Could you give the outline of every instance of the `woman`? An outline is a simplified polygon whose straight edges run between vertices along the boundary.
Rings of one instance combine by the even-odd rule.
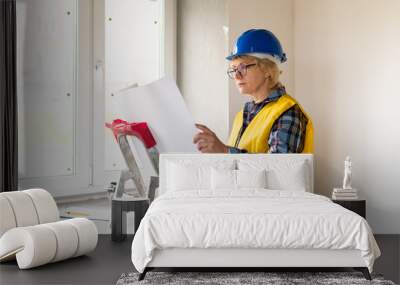
[[[252,29],[245,32],[237,39],[233,53],[226,58],[231,62],[227,72],[229,77],[234,79],[239,92],[244,95],[248,95],[251,99],[235,117],[228,145],[223,144],[213,132],[204,125],[195,124],[202,131],[195,135],[193,141],[197,146],[198,150],[204,153],[313,153],[313,128],[311,120],[298,103],[291,97],[287,95],[284,87],[279,80],[280,71],[278,65],[286,61],[286,56],[283,52],[279,40],[269,31],[262,29]]]

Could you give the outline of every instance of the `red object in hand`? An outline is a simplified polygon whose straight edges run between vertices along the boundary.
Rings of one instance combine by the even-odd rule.
[[[111,129],[117,140],[118,134],[129,135],[134,136],[138,138],[145,144],[146,148],[150,148],[155,146],[156,142],[146,122],[130,123],[126,121],[120,119],[116,119],[111,123],[105,123],[106,127]]]

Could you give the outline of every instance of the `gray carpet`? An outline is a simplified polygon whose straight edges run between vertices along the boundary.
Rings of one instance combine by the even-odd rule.
[[[239,284],[256,284],[279,285],[317,284],[340,285],[352,284],[396,285],[392,281],[384,280],[382,275],[372,275],[373,281],[366,280],[360,272],[148,272],[144,280],[138,282],[138,273],[134,273],[122,274],[116,285],[153,284],[161,285],[166,284],[176,285],[197,284],[211,284],[215,285],[220,284],[226,285]]]

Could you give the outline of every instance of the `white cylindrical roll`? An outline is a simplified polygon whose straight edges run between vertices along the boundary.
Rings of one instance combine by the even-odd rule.
[[[6,232],[0,240],[0,252],[5,259],[7,259],[16,253],[17,262],[20,269],[26,269],[42,265],[50,262],[54,257],[56,253],[57,242],[56,241],[56,237],[53,231],[49,228],[45,227],[42,225],[35,225],[37,226],[21,227],[12,229]]]
[[[95,249],[97,244],[98,238],[98,232],[96,227],[94,223],[88,219],[82,218],[76,218],[64,221],[64,222],[69,223],[74,226],[78,234],[79,243],[78,245],[78,249],[75,254],[74,257],[82,255],[87,253]]]
[[[14,213],[12,208],[7,198],[3,197],[1,192],[0,194],[0,237],[8,230],[16,227],[16,221]]]
[[[56,237],[52,230],[42,225],[38,225],[34,226],[21,228],[21,231],[24,231],[24,250],[17,253],[16,257],[18,265],[20,269],[26,269],[36,267],[50,262],[54,257],[56,253],[57,246]]]
[[[39,189],[30,189],[22,191],[30,196],[33,202],[36,209],[38,215],[39,223],[40,224],[55,222],[59,220],[59,213],[58,208],[53,198],[50,193],[43,189],[37,188]]]
[[[10,192],[2,192],[3,197],[7,198],[14,212],[17,227],[31,226],[39,223],[37,213],[34,205],[32,200],[29,195],[21,191],[14,191]]]
[[[52,223],[45,224],[42,226],[50,228],[56,236],[57,242],[57,248],[55,256],[51,262],[55,262],[69,258],[74,256],[77,250],[78,246],[78,234],[75,228],[71,223],[67,223],[64,221],[60,221]]]
[[[15,228],[8,230],[0,239],[0,262],[11,260],[15,260],[15,256],[17,252],[23,250],[24,246],[24,244],[22,236],[18,235],[18,231],[16,230],[19,228]]]

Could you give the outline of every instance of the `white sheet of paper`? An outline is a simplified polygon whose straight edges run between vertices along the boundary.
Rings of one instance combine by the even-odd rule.
[[[174,81],[166,78],[163,78],[146,85],[123,90],[115,94],[113,109],[114,118],[119,118],[131,122],[147,122],[148,125],[157,143],[156,146],[160,153],[171,152],[179,152],[198,153],[196,146],[193,142],[194,135],[199,131],[195,126],[195,122],[187,107],[179,90]]]

